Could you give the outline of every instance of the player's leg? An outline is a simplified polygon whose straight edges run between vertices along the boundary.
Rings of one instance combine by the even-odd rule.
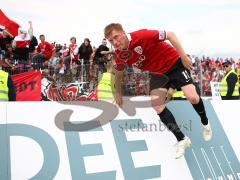
[[[201,98],[198,94],[194,85],[189,71],[184,68],[182,68],[180,67],[174,75],[176,79],[177,85],[180,86],[183,92],[187,99],[188,100],[190,101],[193,107],[200,117],[201,118],[201,122],[203,126],[203,138],[207,141],[209,141],[212,137],[212,133],[211,129],[210,124],[208,121],[208,120],[203,102]]]
[[[210,124],[207,117],[204,105],[202,100],[200,96],[197,94],[195,86],[193,84],[189,84],[182,87],[182,91],[183,91],[186,97],[191,103],[193,107],[200,117],[201,118],[201,122],[203,127],[203,138],[207,141],[211,140],[212,136],[212,133]]]
[[[185,152],[185,149],[190,146],[191,142],[189,138],[184,135],[177,124],[175,119],[173,115],[164,104],[166,98],[167,90],[166,88],[160,88],[156,89],[153,89],[151,92],[151,102],[152,106],[157,113],[161,120],[164,124],[175,136],[178,142],[178,145],[176,154],[175,158],[179,158],[183,156]]]
[[[186,97],[187,101],[188,99],[192,105],[197,113],[198,113],[201,118],[201,122],[203,125],[207,125],[208,123],[208,119],[206,115],[206,113],[202,99],[201,99],[197,93],[194,85],[193,84],[189,84],[187,85],[181,87],[181,88],[183,92]]]
[[[159,88],[160,89],[155,89],[151,91],[151,102],[152,106],[159,116],[161,120],[165,125],[175,136],[178,141],[179,141],[183,140],[185,136],[184,135],[181,131],[177,124],[173,115],[172,114],[164,104],[165,96],[166,98],[167,89]]]

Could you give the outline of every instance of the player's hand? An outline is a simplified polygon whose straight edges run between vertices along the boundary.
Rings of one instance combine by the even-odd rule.
[[[192,62],[190,58],[186,55],[183,57],[181,57],[182,63],[185,68],[189,70],[192,68]]]
[[[117,93],[116,91],[115,95],[115,99],[114,103],[117,107],[121,107],[123,102],[122,98],[122,94],[121,93]]]

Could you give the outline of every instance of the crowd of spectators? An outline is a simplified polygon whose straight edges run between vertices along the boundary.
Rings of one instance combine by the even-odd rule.
[[[225,74],[223,66],[223,63],[227,61],[230,61],[233,69],[237,72],[237,69],[240,68],[240,59],[226,58],[213,58],[202,56],[201,58],[197,57],[193,57],[193,67],[191,71],[191,75],[193,79],[193,81],[197,83],[202,91],[202,95],[205,96],[211,96],[211,89],[210,82],[220,82],[224,75]]]
[[[46,40],[44,35],[39,35],[39,40],[34,36],[33,31],[32,23],[29,21],[29,29],[28,31],[21,29],[19,31],[19,36],[14,37],[9,34],[7,30],[0,29],[0,57],[3,61],[2,69],[12,74],[14,74],[28,71],[41,70],[44,77],[46,77],[55,83],[87,82],[97,82],[97,79],[100,74],[106,71],[105,64],[107,62],[108,56],[105,52],[109,52],[110,50],[107,46],[107,40],[103,38],[102,44],[97,47],[93,46],[89,38],[85,38],[82,43],[79,44],[76,37],[69,38],[70,40],[69,45],[65,44],[59,44],[55,42],[51,43]],[[192,56],[193,66],[191,73],[193,80],[200,85],[200,89],[202,89],[202,96],[211,96],[210,81],[220,82],[224,74],[222,63],[226,60],[232,61],[232,68],[235,69],[240,68],[240,60],[229,58],[225,59],[221,58],[197,57]],[[126,89],[131,90],[131,84],[145,86],[142,81],[147,82],[147,75],[141,72],[142,78],[137,76],[131,77],[132,70],[130,70],[126,76],[125,81]]]

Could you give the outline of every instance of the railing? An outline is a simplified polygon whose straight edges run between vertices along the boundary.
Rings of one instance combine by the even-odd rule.
[[[104,71],[97,66],[99,65],[73,65],[70,69],[66,70],[62,64],[57,64],[53,65],[49,63],[45,63],[44,65],[34,64],[32,63],[28,64],[23,61],[14,60],[10,67],[5,64],[2,69],[8,72],[12,75],[24,72],[33,71],[41,68],[42,76],[47,78],[50,82],[56,85],[57,83],[60,87],[63,84],[82,82],[87,82],[97,85],[98,79],[102,73]],[[202,64],[198,63],[199,64],[195,64],[191,70],[191,76],[194,82],[199,85],[201,96],[211,96],[211,89],[210,82],[212,81],[219,82],[224,74],[222,70],[217,68],[202,67]],[[132,69],[128,70],[125,74],[123,83],[122,84],[124,95],[128,96],[141,95],[149,95],[149,76],[148,72],[144,72],[134,73]]]

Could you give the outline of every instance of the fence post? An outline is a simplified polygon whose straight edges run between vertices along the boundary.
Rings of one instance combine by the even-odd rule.
[[[202,72],[203,74],[202,67],[202,60],[200,60],[200,84],[199,82],[200,88],[200,96],[203,96],[202,81],[202,74],[203,76]]]

